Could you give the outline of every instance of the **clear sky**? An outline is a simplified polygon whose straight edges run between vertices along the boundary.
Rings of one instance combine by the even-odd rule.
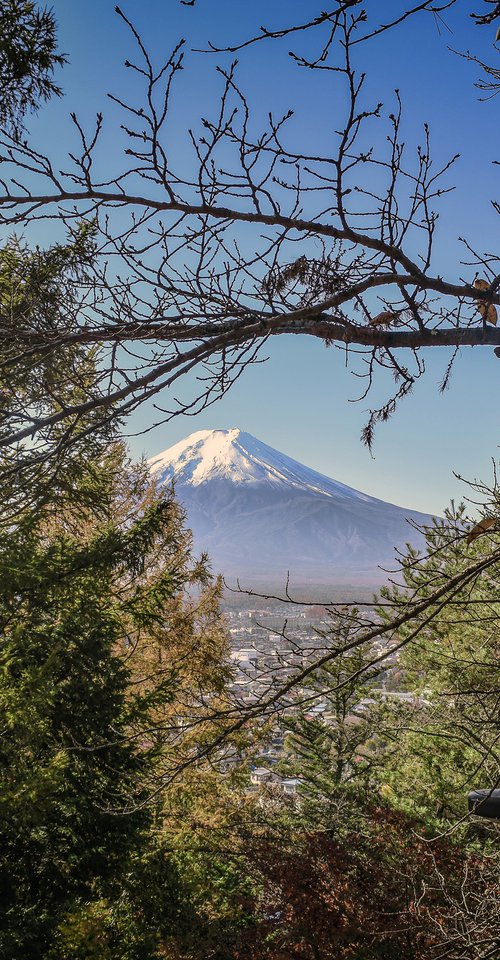
[[[153,455],[197,429],[238,426],[310,466],[377,497],[425,511],[440,512],[452,497],[459,499],[464,489],[452,473],[489,479],[492,459],[497,457],[500,365],[491,348],[464,351],[445,396],[437,391],[449,356],[445,349],[427,357],[427,374],[390,422],[377,430],[373,459],[358,440],[370,402],[350,403],[360,386],[344,368],[340,351],[327,350],[321,343],[293,337],[272,343],[269,362],[247,372],[222,402],[195,418],[182,417],[130,441],[135,454]],[[479,105],[473,84],[478,69],[451,53],[448,47],[463,50],[470,46],[491,58],[494,29],[477,29],[466,16],[471,4],[462,2],[441,26],[428,17],[415,18],[398,32],[363,47],[359,54],[374,101],[385,100],[388,113],[394,106],[392,90],[399,86],[404,105],[404,132],[409,145],[420,142],[423,121],[430,123],[434,157],[437,164],[459,150],[462,156],[450,180],[457,188],[441,203],[434,271],[456,279],[468,271],[458,263],[464,254],[456,239],[464,233],[481,249],[494,250],[498,235],[498,217],[493,214],[490,200],[498,197],[498,169],[492,165],[498,140],[498,99]],[[71,146],[68,117],[73,109],[89,125],[98,109],[112,125],[104,143],[109,165],[118,147],[112,132],[113,107],[104,97],[109,89],[121,95],[131,90],[131,71],[123,70],[123,60],[133,52],[130,41],[109,0],[55,0],[53,6],[60,25],[60,44],[71,60],[60,76],[66,98],[45,108],[31,126],[39,147],[61,158],[63,149]],[[316,11],[316,4],[285,0],[247,3],[230,0],[199,0],[193,9],[174,0],[124,0],[122,6],[159,58],[183,35],[190,41],[177,108],[180,144],[184,141],[185,125],[214,110],[220,82],[215,73],[216,58],[193,52],[210,38],[222,44],[243,38],[261,25],[278,26]],[[283,45],[259,44],[240,57],[240,81],[259,114],[295,108],[295,129],[304,139],[327,147],[339,117],[338,88],[296,68],[286,55],[290,40]],[[145,409],[133,419],[132,430],[138,431],[151,424],[151,412]],[[384,15],[388,17],[409,6],[399,0],[383,0]],[[370,403],[386,396],[391,384],[382,383]]]

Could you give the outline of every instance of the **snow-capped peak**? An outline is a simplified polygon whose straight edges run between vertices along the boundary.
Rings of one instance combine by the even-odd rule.
[[[194,433],[184,440],[174,445],[150,460],[150,466],[163,483],[173,480],[178,484],[198,486],[212,480],[228,480],[235,484],[255,484],[262,483],[306,489],[329,497],[370,501],[370,497],[323,475],[303,465],[237,428],[222,430],[202,430]]]

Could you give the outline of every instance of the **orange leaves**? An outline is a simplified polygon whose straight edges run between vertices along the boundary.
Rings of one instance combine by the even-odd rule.
[[[484,518],[475,525],[469,532],[467,536],[467,543],[472,543],[479,537],[488,530],[497,526],[497,518],[488,517],[490,518]]]
[[[386,310],[373,317],[369,319],[369,326],[389,326],[396,320],[398,315],[394,311]]]
[[[492,325],[497,325],[498,315],[495,305],[491,304],[487,305],[485,301],[481,300],[476,301],[478,311],[484,320]],[[479,278],[474,281],[473,285],[476,289],[483,290],[488,290],[490,286],[486,280]]]

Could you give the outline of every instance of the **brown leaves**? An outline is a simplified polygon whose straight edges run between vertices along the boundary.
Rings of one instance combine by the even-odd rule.
[[[340,267],[340,253],[339,251],[317,258],[310,259],[303,255],[291,263],[280,265],[275,265],[266,276],[263,282],[263,289],[272,296],[281,294],[299,287],[306,287],[309,295],[320,297],[322,295],[330,296],[345,288],[349,278],[347,274]]]
[[[319,831],[311,824],[294,843],[288,842],[284,830],[251,835],[245,849],[249,862],[249,874],[262,878],[263,892],[253,911],[256,919],[242,931],[240,960],[312,960],[315,956],[327,960],[344,960],[381,955],[426,960],[431,956],[452,956],[444,949],[456,936],[456,924],[464,920],[464,937],[477,935],[472,908],[475,895],[487,904],[487,923],[494,914],[495,873],[485,858],[468,854],[442,837],[430,845],[419,821],[385,808],[369,810],[359,804],[350,808],[343,801],[334,831]],[[463,951],[462,957],[474,955]]]
[[[497,325],[498,315],[495,305],[491,304],[487,305],[483,300],[476,301],[478,311],[484,320],[492,325]],[[486,280],[479,278],[474,281],[474,288],[481,290],[488,290],[490,286]]]
[[[489,517],[488,518],[484,518],[475,525],[469,532],[467,536],[467,543],[472,543],[479,537],[488,530],[497,526],[497,518]]]
[[[369,326],[389,326],[397,320],[398,314],[390,310],[380,312],[377,316],[369,318]]]

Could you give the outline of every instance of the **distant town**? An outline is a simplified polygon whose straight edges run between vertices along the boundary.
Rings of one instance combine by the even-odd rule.
[[[329,647],[322,635],[328,625],[328,609],[321,605],[297,604],[284,615],[281,604],[270,601],[242,609],[228,608],[225,614],[228,625],[234,674],[231,691],[241,708],[248,713],[277,694],[290,678],[316,662]],[[289,795],[295,795],[300,786],[300,778],[284,776],[282,769],[291,753],[287,736],[291,718],[299,714],[307,719],[316,720],[333,729],[338,720],[330,709],[328,692],[313,697],[310,686],[294,684],[291,692],[278,701],[278,706],[272,714],[271,731],[269,737],[248,763],[249,775],[248,792],[271,786]],[[378,700],[389,698],[417,705],[419,701],[413,693],[400,690],[400,674],[397,655],[388,653],[386,643],[375,642],[372,647],[374,658],[384,653],[384,662],[369,696],[365,696],[354,702],[348,719],[353,724],[359,721]],[[241,756],[231,752],[223,763],[227,770],[241,763]]]

